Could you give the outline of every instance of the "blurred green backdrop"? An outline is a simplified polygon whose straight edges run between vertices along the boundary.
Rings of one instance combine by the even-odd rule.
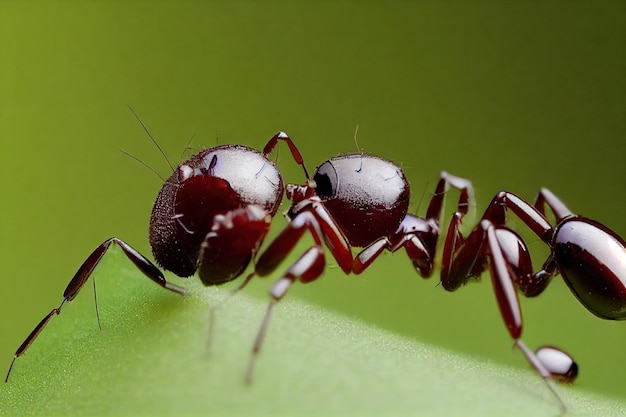
[[[44,314],[59,303],[64,286],[90,251],[108,236],[118,236],[148,254],[147,227],[151,206],[161,184],[149,171],[119,151],[131,152],[167,177],[169,169],[126,106],[132,105],[172,160],[177,162],[186,146],[212,146],[218,143],[243,143],[260,148],[276,130],[285,130],[295,139],[311,169],[332,155],[356,150],[352,135],[359,124],[358,146],[402,164],[413,188],[413,206],[421,215],[441,169],[473,180],[480,212],[499,189],[509,189],[531,200],[541,185],[549,187],[575,211],[593,217],[626,237],[624,181],[626,174],[626,7],[624,1],[472,2],[395,2],[349,1],[315,3],[234,1],[24,2],[6,0],[0,3],[0,264],[3,268],[0,310],[0,364],[8,364],[16,347]],[[385,256],[361,277],[344,277],[332,264],[322,279],[310,286],[295,286],[291,294],[417,339],[520,367],[527,366],[520,352],[511,352],[511,342],[501,321],[488,280],[450,294],[437,286],[437,278],[422,282],[401,253]],[[579,386],[626,399],[625,324],[600,320],[585,311],[558,278],[545,294],[534,300],[523,300],[527,344],[534,346],[545,343],[560,345],[574,355],[581,367]],[[301,172],[283,152],[280,165],[288,182],[302,182]],[[527,233],[538,266],[548,254],[543,244]],[[269,282],[258,279],[247,292],[263,296]]]

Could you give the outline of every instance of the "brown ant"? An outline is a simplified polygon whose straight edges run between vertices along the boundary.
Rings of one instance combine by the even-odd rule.
[[[178,166],[163,186],[154,205],[150,223],[150,241],[154,257],[160,266],[182,277],[198,274],[205,285],[217,285],[233,280],[242,274],[251,260],[255,260],[253,270],[237,290],[241,289],[255,276],[265,276],[277,269],[307,230],[315,243],[303,253],[270,288],[271,300],[255,341],[247,375],[252,380],[256,357],[262,345],[273,309],[295,281],[309,282],[318,278],[325,268],[325,245],[344,273],[361,273],[385,250],[394,252],[403,247],[414,267],[425,278],[432,275],[441,227],[445,195],[451,187],[459,190],[460,196],[443,244],[441,279],[444,289],[454,291],[489,268],[500,312],[511,336],[532,366],[542,378],[571,382],[577,377],[577,365],[570,356],[558,348],[545,345],[533,353],[521,340],[522,322],[517,290],[530,297],[540,294],[559,272],[581,304],[599,317],[609,319],[626,319],[626,245],[620,237],[598,222],[573,214],[548,190],[542,188],[534,206],[506,190],[497,194],[472,232],[465,238],[459,230],[462,219],[474,205],[471,181],[442,172],[424,218],[408,213],[409,185],[401,168],[388,160],[364,153],[346,154],[331,158],[319,166],[310,179],[298,149],[285,132],[279,132],[267,143],[262,152],[240,145],[224,145],[202,151]],[[158,268],[127,244],[116,238],[109,238],[87,258],[65,290],[63,302],[46,315],[17,350],[6,377],[7,382],[16,359],[23,354],[62,306],[77,295],[110,245],[115,241],[146,276],[168,290],[184,295],[184,290],[167,282]],[[519,235],[507,227],[506,210],[511,211],[550,247],[550,255],[539,272],[534,272],[526,244]],[[295,162],[302,166],[307,180],[305,185],[284,185],[280,172],[267,156],[279,140],[287,142]],[[261,254],[257,254],[281,201],[284,188],[291,205],[287,213],[289,223]],[[555,215],[558,224],[551,226],[544,215],[546,204]],[[353,257],[352,247],[364,248]],[[564,410],[562,401],[548,383]]]

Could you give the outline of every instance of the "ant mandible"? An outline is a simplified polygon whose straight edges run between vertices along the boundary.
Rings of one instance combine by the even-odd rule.
[[[284,193],[284,185],[281,173],[268,156],[280,140],[287,142],[293,158],[303,169],[308,177],[300,152],[285,132],[278,132],[267,143],[262,151],[239,145],[222,145],[204,150],[194,155],[178,166],[163,185],[154,204],[150,220],[149,239],[154,257],[159,265],[181,277],[189,277],[197,272],[204,285],[209,286],[222,284],[233,280],[242,274],[254,256],[269,230],[272,219],[279,207]],[[167,281],[158,267],[124,241],[116,237],[111,237],[98,246],[85,260],[64,290],[62,303],[52,310],[41,320],[16,351],[4,381],[8,381],[16,360],[25,353],[54,316],[60,314],[65,303],[73,300],[86,283],[112,243],[116,243],[124,253],[147,277],[166,289],[181,295],[185,294],[186,290]],[[144,124],[139,120],[149,136],[154,141]],[[100,327],[98,308],[96,302],[96,313]]]

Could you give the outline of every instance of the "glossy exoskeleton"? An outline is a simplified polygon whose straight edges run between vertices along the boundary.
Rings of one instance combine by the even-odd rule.
[[[150,221],[149,237],[154,257],[160,266],[182,277],[192,276],[197,271],[202,282],[207,286],[220,284],[233,280],[242,274],[255,255],[270,227],[271,222],[278,209],[284,193],[284,183],[280,172],[275,165],[267,156],[281,139],[287,143],[294,159],[307,172],[298,149],[284,132],[279,132],[269,140],[262,152],[249,147],[237,145],[224,145],[204,150],[179,165],[165,182],[154,204]],[[130,260],[149,278],[166,289],[184,296],[185,290],[166,281],[164,275],[155,265],[125,242],[113,236],[103,242],[91,253],[78,270],[63,293],[63,301],[43,318],[16,351],[4,381],[9,379],[15,360],[23,354],[47,325],[54,315],[59,315],[65,303],[73,300],[89,278],[112,243],[118,244]]]

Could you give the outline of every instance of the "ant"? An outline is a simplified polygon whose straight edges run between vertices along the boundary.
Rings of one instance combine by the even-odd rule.
[[[489,269],[500,311],[511,336],[530,364],[544,380],[553,379],[571,383],[577,376],[577,365],[566,352],[547,345],[533,352],[521,341],[522,320],[516,288],[526,296],[536,296],[546,288],[552,277],[560,273],[577,298],[593,313],[603,318],[626,319],[626,244],[619,236],[595,221],[573,214],[548,190],[542,188],[534,206],[506,190],[497,194],[472,232],[465,238],[459,230],[463,217],[475,206],[472,183],[468,180],[442,172],[424,218],[408,213],[410,190],[402,168],[387,159],[361,152],[336,156],[321,164],[310,179],[299,151],[288,135],[281,131],[270,139],[261,152],[240,145],[224,145],[202,151],[178,166],[163,186],[154,205],[150,223],[150,241],[154,257],[160,266],[182,277],[198,273],[204,285],[218,285],[236,279],[254,259],[254,270],[235,291],[241,290],[255,276],[266,276],[278,268],[307,230],[315,243],[304,252],[270,288],[271,299],[255,340],[246,378],[252,380],[256,360],[264,340],[274,306],[282,299],[295,281],[312,282],[324,272],[326,246],[343,272],[361,274],[384,251],[394,252],[403,247],[415,268],[425,279],[433,274],[438,241],[440,236],[445,196],[451,187],[460,190],[459,199],[444,241],[441,271],[442,286],[450,292]],[[54,315],[58,315],[63,305],[77,295],[110,245],[115,241],[145,275],[166,289],[183,295],[185,290],[167,282],[158,268],[119,238],[109,238],[87,258],[65,290],[63,302],[44,317],[14,354],[5,382],[9,377],[15,360],[26,351]],[[535,274],[525,242],[506,225],[506,210],[511,211],[549,246],[551,253],[541,270]],[[296,163],[302,166],[306,179],[305,185],[284,185],[280,172],[267,157],[279,140],[286,142]],[[284,193],[292,203],[287,213],[289,223],[260,255],[259,250]],[[555,213],[557,224],[553,228],[545,217],[545,204]],[[561,399],[549,384],[547,385],[565,410]],[[353,257],[352,247],[364,248]]]

